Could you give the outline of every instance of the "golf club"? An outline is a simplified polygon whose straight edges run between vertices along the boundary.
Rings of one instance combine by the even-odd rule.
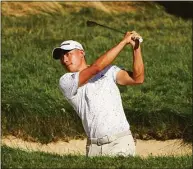
[[[114,31],[118,32],[122,34],[124,34],[126,33],[119,30],[113,28],[103,25],[100,24],[93,21],[87,21],[86,23],[88,27],[96,26],[100,26]],[[136,38],[137,41],[138,39],[140,43],[144,41],[143,40],[142,38]]]

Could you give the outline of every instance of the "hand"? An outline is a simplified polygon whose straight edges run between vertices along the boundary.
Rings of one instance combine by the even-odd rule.
[[[139,46],[139,40],[138,39],[142,37],[136,32],[134,31],[131,32],[127,32],[125,35],[124,39],[126,43],[131,45],[134,49],[137,49]]]

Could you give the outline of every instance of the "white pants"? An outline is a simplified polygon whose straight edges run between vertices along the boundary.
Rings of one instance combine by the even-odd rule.
[[[90,144],[90,146],[87,142],[86,149],[86,154],[88,157],[95,156],[135,156],[135,143],[132,135],[131,134],[119,138],[110,143],[99,146],[96,144]]]

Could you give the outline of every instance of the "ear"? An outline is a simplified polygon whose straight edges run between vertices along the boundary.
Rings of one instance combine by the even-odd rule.
[[[82,55],[83,58],[85,56],[85,52],[82,50],[80,50],[80,51]]]

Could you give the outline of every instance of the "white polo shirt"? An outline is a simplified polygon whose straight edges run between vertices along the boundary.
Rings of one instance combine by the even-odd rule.
[[[63,94],[67,100],[73,107],[82,121],[83,126],[88,137],[93,138],[98,138],[102,137],[106,135],[110,136],[121,132],[129,130],[130,127],[125,115],[122,104],[122,102],[119,90],[116,84],[116,75],[121,69],[116,66],[110,66],[107,67],[92,78],[84,85],[78,88],[79,72],[71,73],[67,73],[62,76],[59,81],[59,85],[61,89]]]

